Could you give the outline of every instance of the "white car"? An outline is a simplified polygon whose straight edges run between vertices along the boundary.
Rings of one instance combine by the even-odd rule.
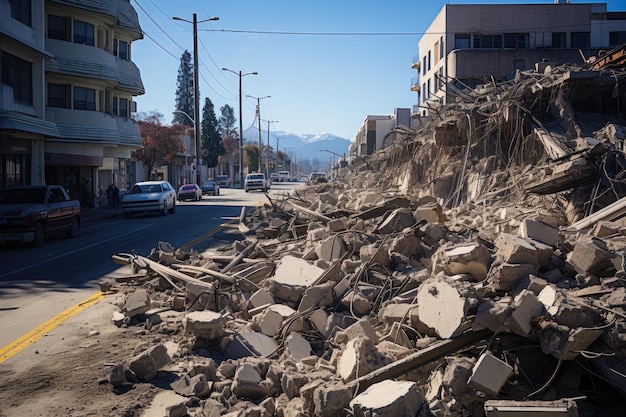
[[[245,192],[249,192],[251,190],[260,190],[266,192],[269,190],[270,186],[263,173],[251,173],[246,176],[244,184]]]
[[[169,182],[165,181],[146,181],[134,184],[129,193],[124,196],[121,203],[123,212],[125,217],[129,218],[134,214],[154,212],[164,215],[175,212],[176,204],[176,192]]]

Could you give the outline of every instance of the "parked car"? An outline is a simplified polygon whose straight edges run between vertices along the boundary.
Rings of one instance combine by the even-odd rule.
[[[325,172],[312,172],[309,177],[307,181],[307,185],[311,185],[315,184],[328,182],[327,175]]]
[[[218,175],[215,181],[216,182],[218,186],[227,187],[229,187],[231,182],[229,176],[227,175]]]
[[[0,191],[0,243],[29,243],[33,246],[41,246],[44,242],[45,237],[53,233],[64,233],[69,237],[77,236],[81,219],[81,208],[79,200],[71,200],[66,191],[60,185],[34,185],[28,186],[13,187]]]
[[[245,192],[249,192],[251,190],[261,190],[265,192],[269,190],[270,186],[269,181],[267,181],[263,173],[252,173],[247,175],[245,179],[244,186]]]
[[[203,194],[217,196],[221,195],[220,194],[220,188],[215,181],[209,180],[210,181],[205,181],[202,185],[201,189]]]
[[[178,192],[177,197],[179,201],[190,200],[198,201],[202,199],[203,194],[202,190],[198,185],[194,184],[185,184],[180,187]]]
[[[130,218],[134,214],[154,212],[164,215],[175,212],[176,206],[176,192],[169,182],[165,181],[145,181],[134,184],[129,193],[124,196],[122,200],[122,209],[125,217]]]
[[[278,173],[270,173],[270,183],[274,183],[279,181],[279,177]]]

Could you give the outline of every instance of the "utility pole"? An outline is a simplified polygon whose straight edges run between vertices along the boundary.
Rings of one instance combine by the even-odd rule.
[[[278,121],[276,121],[266,120],[267,124],[268,124],[267,135],[267,151],[266,156],[267,154],[266,163],[266,169],[265,174],[268,179],[269,177],[269,172],[270,152],[270,123],[278,123]]]
[[[249,95],[245,96],[249,97],[257,100],[257,104],[256,111],[258,122],[258,140],[259,156],[258,154],[259,163],[258,172],[263,173],[262,164],[262,140],[260,112],[260,100],[265,98],[269,98],[272,96],[256,97]]]

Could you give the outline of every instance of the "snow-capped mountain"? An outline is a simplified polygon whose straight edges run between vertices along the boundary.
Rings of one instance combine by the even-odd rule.
[[[283,131],[271,131],[269,146],[275,151],[285,152],[289,155],[294,155],[297,162],[304,165],[310,164],[310,169],[319,169],[330,164],[338,162],[341,156],[348,155],[351,141],[329,133],[299,135]],[[257,144],[259,138],[257,129],[250,128],[244,131],[244,138],[246,143]],[[267,147],[267,131],[263,131],[261,137],[263,147]]]

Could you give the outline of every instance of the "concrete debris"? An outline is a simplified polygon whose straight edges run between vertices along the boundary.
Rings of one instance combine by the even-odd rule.
[[[189,416],[398,416],[625,415],[626,365],[626,229],[620,216],[625,206],[623,124],[614,114],[594,115],[593,108],[617,108],[609,98],[613,93],[624,99],[625,72],[551,66],[547,72],[518,71],[513,79],[459,91],[458,100],[443,107],[432,120],[424,120],[412,139],[397,140],[373,155],[361,156],[337,172],[338,180],[301,187],[249,212],[242,211],[241,226],[231,244],[212,252],[192,255],[161,241],[148,257],[125,254],[113,255],[114,262],[132,266],[131,277],[117,281],[127,294],[112,322],[122,328],[137,326],[169,342],[149,347],[110,369],[108,380],[113,387],[153,381],[164,367],[178,377],[171,385],[180,395],[197,397],[199,406],[185,406]],[[177,313],[158,321],[164,309]],[[585,91],[607,88],[608,95]]]

